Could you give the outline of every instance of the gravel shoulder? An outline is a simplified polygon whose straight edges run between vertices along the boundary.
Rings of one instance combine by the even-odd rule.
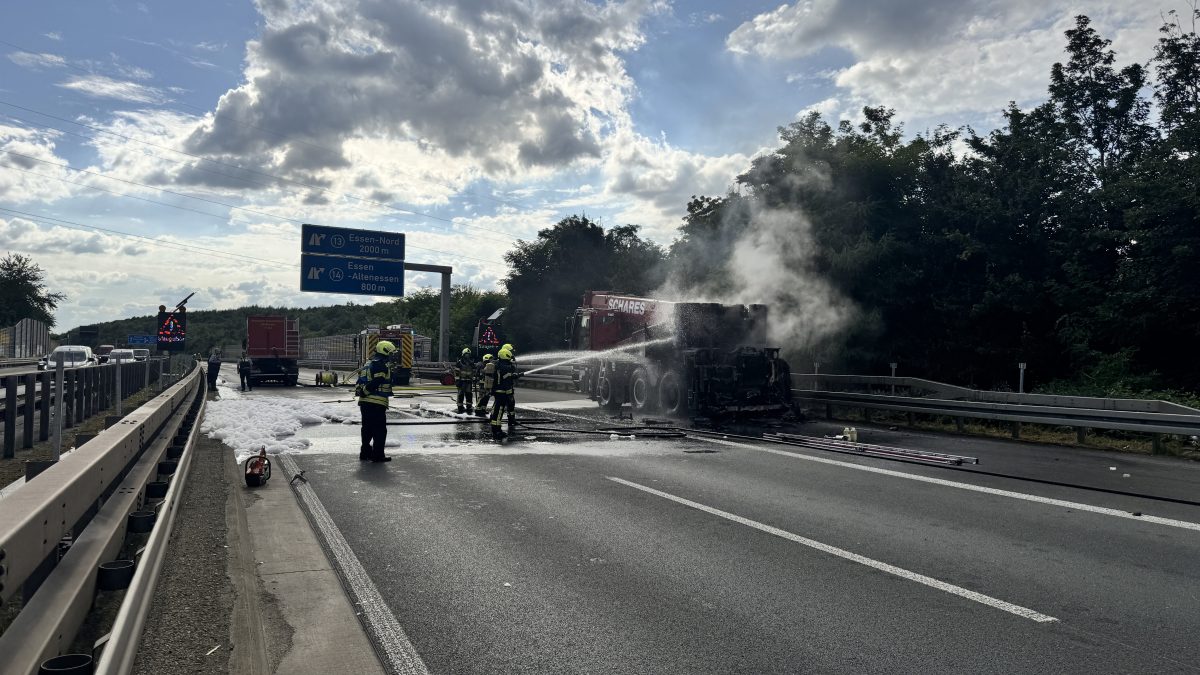
[[[228,560],[233,554],[227,543],[226,502],[231,497],[225,464],[234,462],[225,445],[200,435],[194,448],[195,454],[153,603],[144,630],[134,672],[147,675],[168,672],[209,673],[229,673],[230,627],[235,597],[233,585],[227,573]]]

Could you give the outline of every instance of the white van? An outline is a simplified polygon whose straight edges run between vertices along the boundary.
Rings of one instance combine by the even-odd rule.
[[[63,354],[64,368],[76,368],[96,365],[97,359],[90,347],[78,345],[64,345],[56,348],[48,355],[41,358],[38,364],[38,370],[52,370],[56,368],[58,354]]]

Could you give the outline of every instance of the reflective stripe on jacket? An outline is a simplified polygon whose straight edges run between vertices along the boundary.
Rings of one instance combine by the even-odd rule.
[[[367,402],[384,406],[389,406],[392,390],[390,368],[386,358],[372,358],[364,368],[365,372],[360,380],[367,380],[356,389],[356,393],[360,392],[357,399],[359,403]]]
[[[480,379],[481,383],[481,389],[484,391],[491,391],[493,387],[496,370],[496,362],[493,360],[489,360],[482,366],[482,375]]]
[[[475,364],[472,358],[468,355],[463,355],[454,363],[454,374],[457,383],[469,383],[474,379],[475,369]]]

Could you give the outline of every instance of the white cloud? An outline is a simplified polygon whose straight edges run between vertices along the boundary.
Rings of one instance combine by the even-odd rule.
[[[54,132],[41,131],[0,124],[0,199],[10,205],[16,205],[40,202],[49,202],[68,197],[73,194],[72,186],[53,178],[67,178],[67,171],[61,167],[49,166],[43,162],[63,163],[62,159],[54,154],[56,136]]]
[[[896,108],[901,120],[959,117],[944,121],[955,124],[963,117],[994,113],[1012,99],[1023,105],[1044,99],[1051,65],[1066,58],[1064,30],[1073,27],[1075,14],[1088,14],[1101,35],[1112,39],[1122,62],[1145,61],[1150,57],[1160,19],[1157,5],[1106,0],[1082,6],[1073,0],[1034,0],[897,1],[871,0],[868,7],[845,0],[811,0],[783,6],[744,22],[727,37],[726,47],[736,53],[777,60],[796,60],[833,46],[851,52],[856,62],[827,75],[838,88],[842,111],[880,104]]]
[[[736,176],[749,168],[750,156],[741,153],[713,156],[694,153],[672,146],[665,139],[656,141],[624,129],[609,139],[605,161],[605,185],[603,193],[575,200],[580,204],[622,201],[626,204],[619,214],[620,224],[628,223],[643,225],[648,235],[660,241],[669,241],[682,221],[690,197],[696,195],[724,195],[734,183]]]
[[[98,254],[103,255],[139,255],[146,252],[146,247],[134,241],[103,233],[54,225],[43,225],[20,217],[7,219],[0,217],[0,247],[12,251],[29,254],[39,254],[50,253],[64,255]]]
[[[72,76],[58,86],[76,91],[95,98],[110,98],[134,103],[151,104],[160,104],[169,102],[169,97],[160,89],[132,82],[118,80],[100,75]]]
[[[306,4],[302,9],[262,2],[266,27],[262,38],[248,44],[246,84],[226,93],[213,113],[189,140],[189,148],[198,152],[228,155],[282,172],[316,172],[350,166],[345,144],[357,141],[419,144],[422,153],[469,161],[478,172],[497,177],[536,174],[599,157],[601,141],[614,117],[621,117],[633,87],[617,52],[636,48],[644,39],[638,27],[642,17],[664,6],[645,0],[599,5],[583,0],[523,2],[495,0],[485,13],[472,1],[432,4],[377,0],[324,0]],[[404,180],[379,171],[381,189],[398,192]]]
[[[50,40],[57,41],[61,41],[62,39],[61,33],[57,32],[49,32],[42,35]]]
[[[49,68],[57,68],[66,66],[66,60],[61,56],[48,53],[34,53],[23,51],[18,51],[7,54],[8,59],[17,65],[22,67],[34,69]]]

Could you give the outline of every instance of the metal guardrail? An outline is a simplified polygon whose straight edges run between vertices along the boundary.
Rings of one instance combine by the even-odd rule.
[[[0,673],[37,673],[40,662],[68,651],[93,602],[99,563],[112,560],[124,541],[129,514],[146,504],[145,487],[161,469],[159,461],[168,451],[174,434],[190,409],[187,404],[203,391],[199,368],[194,368],[182,380],[40,474],[37,479],[18,488],[3,501],[5,517],[0,523],[0,600],[6,601],[21,591],[28,601],[0,639]],[[63,541],[71,542],[64,555],[59,553]]]
[[[1200,415],[1200,410],[1161,400],[1107,398],[985,391],[917,378],[904,377],[818,374],[802,374],[792,373],[791,378],[794,389],[872,393],[886,389],[894,395],[897,389],[914,397],[929,397],[941,399],[1024,405],[1033,405],[1102,410]]]
[[[800,400],[826,406],[827,416],[831,416],[829,407],[833,406],[923,414],[1069,427],[1080,429],[1107,429],[1159,434],[1200,435],[1200,410],[1193,414],[1162,413],[1094,408],[986,402],[798,389],[793,389],[793,395]]]
[[[98,365],[64,370],[62,389],[65,393],[63,412],[63,429],[71,428],[91,417],[112,407],[120,400],[126,399],[153,383],[160,383],[166,359],[155,359]],[[27,449],[33,447],[35,441],[46,441],[49,437],[49,427],[54,398],[59,387],[53,370],[18,374],[0,375],[0,422],[3,426],[2,458],[14,458],[17,447]],[[19,426],[22,432],[19,441],[16,434]]]
[[[204,386],[200,382],[197,403],[192,409],[193,424],[178,460],[178,468],[158,509],[157,522],[147,542],[133,578],[109,635],[109,639],[95,671],[99,675],[114,675],[132,672],[145,623],[150,611],[152,599],[166,554],[194,453],[193,449],[200,432],[199,418],[203,415],[205,405]]]

